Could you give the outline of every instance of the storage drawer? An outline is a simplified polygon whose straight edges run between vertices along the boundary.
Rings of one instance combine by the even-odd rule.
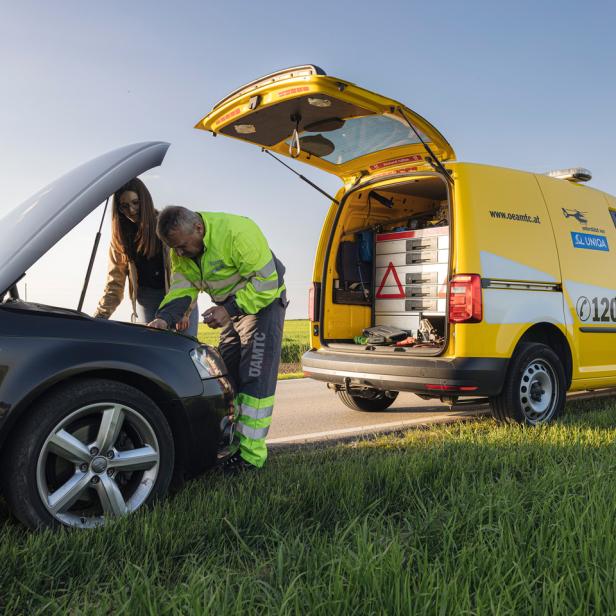
[[[414,285],[437,284],[442,281],[439,281],[439,273],[435,271],[429,272],[420,272],[406,273],[405,278],[402,282],[408,285]]]
[[[405,294],[406,298],[438,298],[440,285],[436,284],[414,284],[405,286]]]
[[[400,288],[396,286],[386,286],[379,289],[376,298],[377,300],[382,299],[425,298],[438,298],[440,292],[444,298],[447,290],[445,285],[432,284],[416,284],[412,285],[404,285]]]
[[[376,254],[390,254],[404,252],[415,249],[449,249],[449,240],[448,227],[430,229],[377,235],[376,248]],[[385,240],[378,239],[382,237],[392,238]]]
[[[376,299],[374,304],[376,313],[383,314],[394,314],[408,312],[418,312],[427,313],[444,314],[446,307],[446,299],[434,298],[423,298],[409,299],[405,298],[397,299]]]
[[[408,299],[404,300],[405,312],[438,312],[438,300],[435,298],[423,298],[421,299]]]
[[[416,251],[376,255],[376,267],[386,267],[392,264],[396,267],[407,265],[439,263],[447,264],[449,260],[449,251],[445,249],[443,250],[418,250]]]
[[[415,265],[402,265],[395,268],[396,274],[401,285],[430,283],[445,284],[447,281],[448,264],[417,264]],[[393,286],[395,289],[397,284],[393,271],[388,272],[388,262],[385,266],[376,268],[375,277],[375,286],[377,290],[382,286]]]
[[[383,314],[375,313],[375,325],[387,325],[396,327],[411,332],[412,334],[416,334],[419,327],[420,316],[417,313],[416,315],[400,313],[402,314]]]

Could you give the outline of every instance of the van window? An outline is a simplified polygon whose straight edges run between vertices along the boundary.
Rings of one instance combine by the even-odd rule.
[[[369,115],[347,119],[339,128],[332,130],[302,131],[300,139],[302,149],[328,162],[339,165],[367,154],[390,148],[406,145],[411,145],[420,143],[419,139],[402,118],[386,115]],[[317,139],[321,149],[326,143],[329,147],[325,150],[331,152],[327,154],[320,155],[318,150],[310,147]],[[428,143],[430,139],[420,132],[421,138]],[[288,139],[286,143],[290,146],[292,140]]]

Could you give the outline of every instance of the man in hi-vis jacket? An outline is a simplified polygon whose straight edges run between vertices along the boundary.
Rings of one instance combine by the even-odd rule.
[[[195,212],[179,206],[168,206],[159,214],[156,233],[170,248],[172,273],[169,291],[163,300],[150,327],[165,329],[177,325],[196,303],[199,291],[206,291],[216,305],[203,313],[203,321],[212,328],[222,327],[219,348],[235,390],[235,418],[236,450],[220,464],[222,471],[229,472],[263,466],[268,455],[265,440],[271,421],[280,355],[285,312],[287,303],[283,278],[285,267],[272,253],[262,232],[253,221],[245,217],[225,213]]]

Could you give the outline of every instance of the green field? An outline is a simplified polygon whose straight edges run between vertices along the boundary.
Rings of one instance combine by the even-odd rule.
[[[284,326],[281,362],[288,363],[299,363],[303,354],[309,349],[309,320],[301,319],[303,320],[286,320]],[[198,337],[201,342],[214,346],[218,345],[220,330],[210,328],[204,324],[199,325]]]
[[[497,425],[487,418],[463,425],[443,426],[351,445],[274,454],[264,470],[232,480],[209,476],[192,481],[171,501],[103,528],[88,532],[29,533],[9,520],[0,527],[0,602],[3,614],[246,614],[384,614],[573,615],[616,614],[616,403],[589,401],[570,405],[568,417],[555,426],[533,429]]]

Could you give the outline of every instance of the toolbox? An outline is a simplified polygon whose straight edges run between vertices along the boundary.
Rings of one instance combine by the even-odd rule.
[[[376,234],[375,241],[375,262],[373,308],[373,324],[396,326],[415,334],[423,317],[438,316],[446,316],[446,294],[449,260],[449,225],[417,230],[409,230]]]

